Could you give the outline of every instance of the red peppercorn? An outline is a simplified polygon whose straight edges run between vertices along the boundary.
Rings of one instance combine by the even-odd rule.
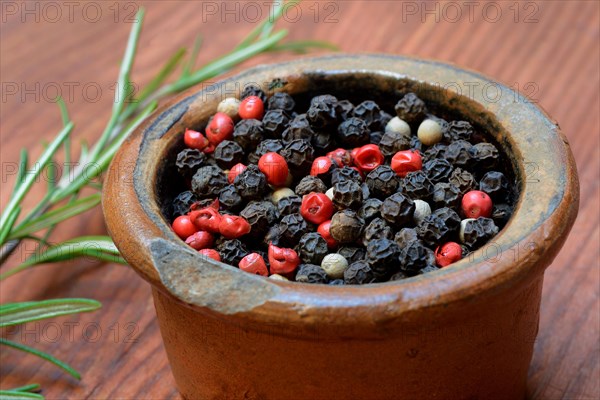
[[[234,123],[231,117],[226,114],[221,112],[217,112],[212,118],[206,130],[206,135],[210,143],[216,146],[224,140],[230,140],[233,136],[234,127]]]
[[[460,260],[462,257],[462,248],[458,243],[454,242],[448,242],[440,246],[438,246],[435,251],[435,257],[437,265],[442,268],[447,266],[455,262]]]
[[[189,215],[194,225],[200,230],[207,231],[213,233],[219,233],[219,227],[221,223],[221,216],[218,211],[211,206],[197,210],[191,211]]]
[[[300,213],[304,219],[314,224],[320,224],[332,218],[334,207],[332,202],[326,194],[312,192],[307,195],[303,196]]]
[[[246,272],[263,276],[268,276],[269,274],[266,264],[263,258],[260,254],[256,253],[251,253],[244,257],[239,263],[239,268]]]
[[[219,231],[221,235],[228,239],[235,239],[247,234],[250,232],[251,228],[250,224],[243,217],[231,215],[223,215],[221,218],[221,222],[219,227]]]
[[[240,174],[247,168],[244,164],[240,163],[238,163],[231,168],[228,174],[228,182],[232,185],[236,177]]]
[[[194,234],[198,230],[197,228],[188,215],[183,215],[178,217],[174,220],[172,224],[172,228],[174,231],[180,238],[185,240],[188,237]]]
[[[314,159],[310,172],[310,175],[315,176],[329,172],[332,165],[334,161],[329,157],[321,156]]]
[[[484,192],[476,190],[468,192],[463,196],[461,204],[464,215],[468,218],[490,217],[492,213],[492,209],[493,205],[492,201],[489,195]]]
[[[352,163],[352,159],[351,154],[347,150],[342,148],[339,148],[334,150],[327,153],[326,152],[326,156],[330,158],[336,163],[338,167],[342,167],[345,165],[349,165]]]
[[[268,257],[270,265],[270,270],[271,274],[277,274],[285,276],[292,275],[300,263],[300,260],[297,253],[293,249],[285,248],[281,248],[269,243],[268,252]]]
[[[214,236],[210,233],[206,231],[199,231],[187,237],[185,241],[188,245],[196,250],[199,250],[209,248],[214,244]]]
[[[242,100],[240,104],[238,114],[243,119],[256,119],[258,120],[262,119],[264,112],[264,104],[262,100],[257,96],[250,96]]]
[[[369,144],[361,147],[357,149],[353,156],[354,165],[360,170],[367,173],[379,166],[384,162],[384,157],[381,152],[378,146],[374,144]]]
[[[318,226],[317,231],[325,240],[327,244],[327,245],[330,249],[335,248],[338,246],[338,242],[331,236],[330,231],[331,220],[326,220],[328,221],[323,222]]]
[[[208,154],[212,154],[215,150],[216,146],[214,144],[210,143],[202,150],[203,153]]]
[[[260,157],[258,164],[259,169],[266,177],[269,184],[276,186],[284,185],[289,173],[288,165],[284,157],[274,152],[269,152]]]
[[[414,150],[404,150],[396,153],[393,157],[391,161],[391,167],[400,177],[404,177],[410,172],[417,171],[422,169],[422,158],[419,152]]]
[[[205,149],[209,144],[208,139],[201,133],[190,129],[186,129],[184,136],[184,141],[185,145],[189,148],[201,150]]]
[[[201,255],[219,262],[221,261],[221,259],[220,255],[216,250],[212,249],[203,249],[198,252],[201,254]]]

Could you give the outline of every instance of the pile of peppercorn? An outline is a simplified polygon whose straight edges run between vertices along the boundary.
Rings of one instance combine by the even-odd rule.
[[[268,96],[257,86],[248,86],[239,98],[224,98],[202,133],[191,129],[185,131],[183,138],[186,148],[177,154],[176,166],[190,186],[173,199],[173,231],[189,245],[203,255],[252,273],[279,279],[336,285],[369,283],[396,280],[437,270],[458,261],[490,240],[506,223],[512,211],[511,200],[515,195],[497,149],[466,121],[444,119],[430,113],[425,103],[414,92],[403,95],[396,104],[393,117],[369,99],[357,105],[329,94],[313,97],[307,110],[299,110],[293,97],[281,91]]]

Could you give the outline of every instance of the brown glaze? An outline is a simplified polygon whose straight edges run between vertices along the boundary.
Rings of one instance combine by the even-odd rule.
[[[256,68],[210,87],[193,89],[163,107],[126,142],[114,159],[106,180],[103,203],[108,228],[120,251],[136,271],[153,286],[154,301],[166,349],[178,387],[185,398],[310,399],[423,399],[516,399],[524,397],[526,376],[537,331],[543,274],[563,244],[576,217],[579,201],[579,189],[575,164],[566,139],[545,113],[511,90],[475,73],[437,62],[385,55],[340,55]],[[199,125],[214,113],[221,98],[230,95],[234,83],[260,82],[265,88],[276,78],[287,82],[282,90],[297,94],[329,88],[371,97],[375,93],[393,98],[396,91],[413,90],[427,101],[465,117],[492,133],[496,141],[508,154],[520,184],[520,198],[512,220],[492,242],[462,261],[437,272],[401,281],[357,287],[334,287],[274,281],[244,273],[233,267],[202,258],[174,235],[161,212],[160,198],[168,193],[169,179],[163,177],[166,160],[178,145],[184,128]]]

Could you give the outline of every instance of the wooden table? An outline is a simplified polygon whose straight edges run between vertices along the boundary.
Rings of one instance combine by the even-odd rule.
[[[307,1],[301,6],[302,16],[290,12],[286,26],[292,39],[327,39],[348,52],[380,52],[414,55],[448,61],[480,71],[518,89],[537,101],[559,122],[570,141],[578,166],[581,184],[581,206],[576,224],[563,250],[546,274],[540,328],[529,378],[530,399],[600,399],[599,296],[599,208],[600,56],[599,49],[600,3],[592,1],[479,2]],[[204,44],[198,62],[209,60],[234,46],[251,27],[257,9],[250,3],[162,1],[112,3],[108,2],[2,2],[0,33],[2,196],[3,208],[15,175],[8,176],[4,166],[17,161],[19,148],[26,147],[36,156],[41,150],[40,141],[50,139],[60,128],[60,116],[52,101],[59,88],[66,99],[79,137],[90,140],[98,136],[109,115],[118,67],[130,26],[127,18],[141,4],[148,10],[133,78],[136,83],[145,84],[176,48],[191,45],[196,34],[203,34]],[[2,348],[0,386],[6,388],[33,382],[40,383],[47,398],[178,398],[155,319],[149,287],[128,268],[85,260],[57,265],[47,265],[11,278],[0,285],[0,302],[67,297],[88,297],[100,300],[104,308],[94,313],[36,324],[3,333],[56,355],[80,370],[84,378],[79,383],[46,362]],[[104,233],[101,210],[95,210],[62,226],[56,233],[56,240],[83,234]],[[245,66],[294,58],[288,54],[272,54],[249,61]],[[8,265],[13,265],[31,249],[21,248]]]

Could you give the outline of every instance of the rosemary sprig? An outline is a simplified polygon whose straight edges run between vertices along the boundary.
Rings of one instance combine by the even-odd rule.
[[[130,98],[131,74],[143,22],[144,10],[140,9],[131,30],[120,69],[111,115],[99,139],[90,147],[82,140],[79,147],[79,158],[72,170],[68,165],[73,158],[72,135],[75,127],[69,116],[66,105],[61,98],[56,99],[64,127],[46,147],[36,162],[32,163],[26,149],[21,150],[19,165],[13,191],[5,208],[0,215],[0,267],[4,264],[23,240],[30,240],[37,243],[37,249],[31,256],[15,267],[0,274],[0,281],[36,265],[74,259],[80,257],[90,257],[104,261],[125,263],[111,239],[106,236],[81,236],[56,244],[48,243],[54,228],[64,221],[96,207],[100,202],[101,178],[117,150],[126,139],[156,108],[159,101],[208,79],[218,76],[259,54],[275,51],[291,51],[303,53],[313,48],[337,49],[330,44],[318,41],[284,42],[288,30],[275,30],[275,25],[287,8],[299,2],[295,0],[274,3],[274,8],[267,18],[259,24],[230,52],[195,69],[194,65],[202,43],[200,35],[196,40],[190,55],[186,59],[186,49],[178,49],[157,74],[138,94],[136,99]],[[61,299],[33,302],[0,304],[0,327],[64,315],[91,311],[100,307],[100,303],[87,299]],[[65,165],[61,179],[48,181],[46,194],[23,216],[23,201],[44,170],[47,176],[55,177],[55,161],[61,148]],[[2,338],[0,344],[35,355],[56,365],[79,380],[79,374],[68,365],[50,355],[30,347]],[[32,392],[39,391],[39,385],[34,384],[8,390],[0,390],[0,399],[43,399],[42,395]],[[182,71],[174,81],[167,81],[179,67]],[[80,199],[83,188],[91,189],[93,193]]]

